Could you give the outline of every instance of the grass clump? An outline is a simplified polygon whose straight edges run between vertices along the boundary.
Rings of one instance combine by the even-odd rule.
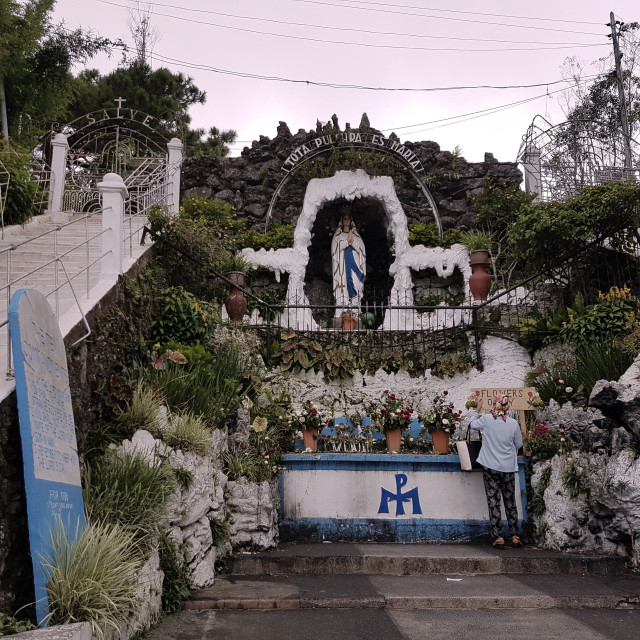
[[[138,572],[142,563],[142,557],[135,553],[134,534],[119,526],[104,522],[89,523],[82,532],[71,538],[61,523],[51,533],[51,553],[42,559],[47,580],[46,585],[49,602],[49,611],[47,618],[48,624],[64,624],[82,622],[90,622],[92,629],[92,637],[101,640],[105,638],[109,628],[118,630],[120,620],[137,610]]]
[[[174,449],[178,449],[184,452],[192,452],[202,456],[206,455],[211,450],[211,432],[206,423],[204,418],[188,412],[171,415],[168,428],[161,433],[160,437],[166,444]]]
[[[85,466],[85,484],[83,493],[88,520],[119,526],[133,535],[138,544],[144,549],[148,547],[149,537],[157,532],[158,524],[165,514],[167,499],[177,487],[176,476],[168,463],[160,459],[149,462],[141,457],[127,453],[110,452]]]
[[[124,409],[119,409],[116,419],[119,427],[119,432],[132,435],[138,430],[143,429],[148,431],[157,438],[159,434],[158,427],[158,418],[159,412],[162,406],[162,398],[143,383],[139,382],[134,390],[131,400],[127,402]]]

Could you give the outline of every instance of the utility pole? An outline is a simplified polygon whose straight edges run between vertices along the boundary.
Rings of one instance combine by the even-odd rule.
[[[614,12],[610,12],[610,24],[611,30],[611,37],[613,46],[616,72],[616,76],[620,106],[620,116],[624,141],[624,146],[625,168],[632,169],[632,161],[629,126],[627,108],[622,75],[621,64],[622,55],[619,49],[619,45],[617,25],[623,26],[621,22],[616,22]]]

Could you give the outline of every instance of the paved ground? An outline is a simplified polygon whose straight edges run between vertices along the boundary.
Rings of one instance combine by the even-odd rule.
[[[328,609],[299,609],[288,611],[185,611],[169,617],[148,635],[148,640],[238,640],[250,639],[273,640],[533,640],[636,640],[640,637],[640,610],[557,609],[537,610],[526,609],[510,610],[448,610]]]

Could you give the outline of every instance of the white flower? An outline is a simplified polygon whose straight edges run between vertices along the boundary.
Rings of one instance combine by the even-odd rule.
[[[561,379],[557,381],[559,382],[558,383],[562,385],[563,383],[564,385],[564,381]]]
[[[570,393],[573,392],[573,388],[571,387],[566,387],[565,391],[566,393]]]
[[[449,424],[449,420],[447,419],[442,419],[442,424],[448,425]]]

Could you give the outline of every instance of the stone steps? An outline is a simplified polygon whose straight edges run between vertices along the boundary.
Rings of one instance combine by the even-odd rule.
[[[418,544],[294,544],[283,545],[271,552],[243,553],[234,556],[232,575],[217,578],[212,587],[193,593],[186,607],[191,610],[220,609],[367,609],[420,610],[443,609],[469,610],[492,609],[615,609],[640,607],[640,575],[630,573],[624,559],[584,554],[569,554],[534,548],[495,550],[489,546]]]

